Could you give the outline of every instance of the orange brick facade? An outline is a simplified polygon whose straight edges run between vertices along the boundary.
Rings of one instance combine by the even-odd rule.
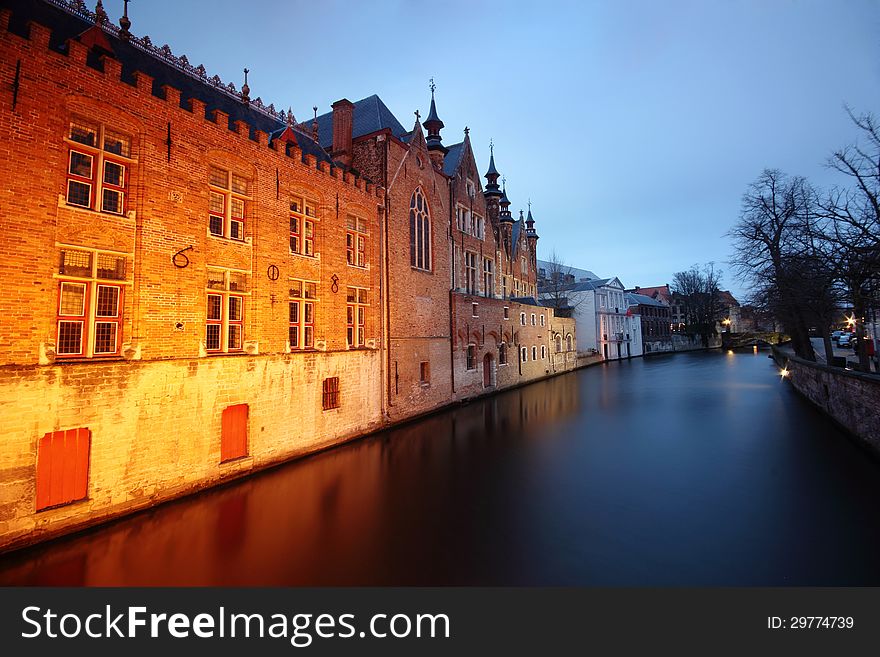
[[[484,204],[477,179],[475,198],[486,224],[483,240],[457,233],[455,207],[466,180],[447,175],[417,123],[406,141],[385,131],[333,144],[332,159],[303,128],[239,99],[240,108],[205,81],[161,86],[144,71],[128,70],[115,54],[127,52],[116,31],[84,23],[71,38],[29,18],[30,7],[51,21],[78,26],[82,19],[49,4],[20,2],[0,11],[0,76],[16,83],[1,101],[0,128],[4,184],[0,190],[0,270],[8,287],[0,312],[0,549],[28,543],[154,504],[346,440],[460,400],[572,368],[575,362],[550,350],[554,333],[575,331],[550,310],[502,298],[500,273],[521,267],[505,253],[504,230]],[[52,503],[37,511],[38,465],[46,435],[89,435],[86,494],[52,491]],[[479,298],[480,316],[472,319],[472,301],[460,286],[456,248],[475,249],[494,262],[496,290]],[[493,368],[485,381],[466,363],[468,341],[474,339],[479,359],[492,352]],[[528,270],[517,273],[517,290],[534,283],[534,240],[520,234]],[[420,208],[421,254],[414,257],[411,210]],[[346,101],[339,101],[333,124],[351,130]],[[498,343],[510,340],[506,366],[497,365]],[[520,312],[544,316],[543,323],[519,325]],[[59,468],[81,468],[83,460],[67,464],[59,447]],[[520,362],[519,346],[528,347],[528,359]],[[467,139],[468,166],[477,171]]]

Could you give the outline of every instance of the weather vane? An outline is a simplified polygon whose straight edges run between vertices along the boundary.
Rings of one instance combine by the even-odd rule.
[[[433,77],[429,80],[430,86],[429,84],[432,94],[432,96],[434,92],[436,87]]]

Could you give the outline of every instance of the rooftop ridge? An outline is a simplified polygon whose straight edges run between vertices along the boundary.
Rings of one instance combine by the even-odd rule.
[[[187,75],[215,89],[236,100],[241,101],[241,95],[233,83],[225,84],[217,74],[209,78],[204,65],[195,66],[191,65],[185,55],[175,56],[167,43],[161,47],[155,46],[147,35],[139,37],[129,33],[128,42],[140,50],[173,67]],[[43,0],[46,2],[72,15],[97,24],[106,32],[120,39],[121,28],[108,21],[97,21],[97,15],[86,6],[84,0]],[[281,110],[276,110],[274,104],[265,105],[259,96],[249,102],[250,107],[267,116],[282,122],[286,121],[286,114]]]

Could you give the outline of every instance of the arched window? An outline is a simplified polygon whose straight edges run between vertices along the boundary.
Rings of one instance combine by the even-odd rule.
[[[558,353],[562,351],[562,336],[557,334],[555,338],[555,342],[556,352]]]
[[[421,188],[417,188],[411,197],[410,214],[410,235],[411,265],[416,268],[431,271],[431,228],[427,202],[422,192]]]
[[[568,334],[566,338],[566,343],[567,351],[571,351],[572,349],[572,338],[571,334]]]

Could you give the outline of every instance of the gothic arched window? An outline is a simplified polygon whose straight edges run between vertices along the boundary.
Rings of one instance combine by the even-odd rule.
[[[421,188],[417,188],[411,197],[410,214],[410,235],[411,265],[421,270],[431,270],[431,228],[427,202],[422,192]]]

